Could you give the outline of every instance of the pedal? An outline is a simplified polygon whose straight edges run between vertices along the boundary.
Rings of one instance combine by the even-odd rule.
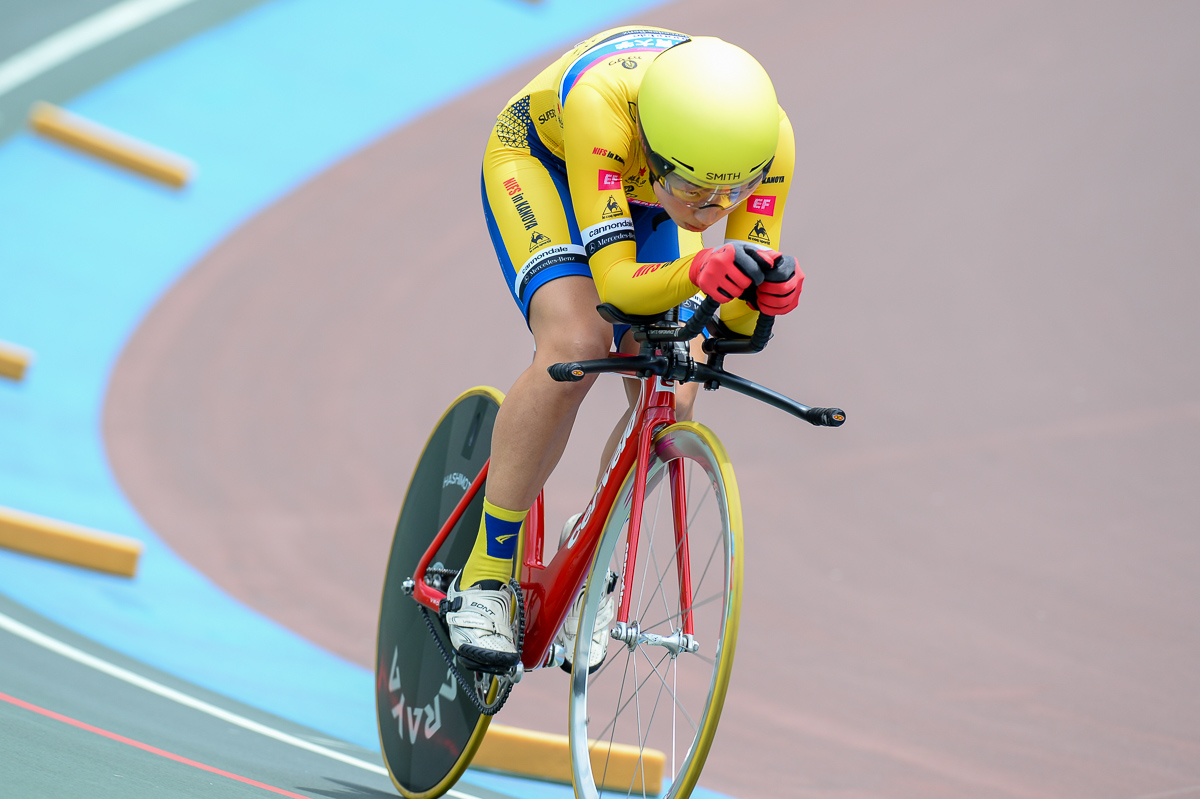
[[[466,672],[472,672],[477,675],[485,674],[489,677],[508,678],[518,669],[524,669],[519,659],[514,666],[505,666],[485,664],[477,662],[456,652],[453,654],[457,667]],[[519,678],[509,680],[516,683]]]
[[[445,598],[439,601],[438,613],[442,622],[445,623],[445,618],[448,613],[455,612],[461,609],[462,597],[457,597],[453,600]]]

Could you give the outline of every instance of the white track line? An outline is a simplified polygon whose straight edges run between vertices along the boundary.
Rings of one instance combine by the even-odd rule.
[[[272,728],[190,696],[87,653],[36,630],[0,612],[0,628],[39,646],[167,699],[276,740],[386,777],[388,773],[384,767],[355,758]],[[480,799],[472,794],[452,789],[446,794],[457,799]]]
[[[88,50],[105,43],[158,17],[196,0],[125,0],[70,26],[0,63],[0,96]]]
[[[383,775],[388,774],[384,768],[318,745],[266,726],[173,689],[73,647],[36,630],[0,612],[0,627],[24,639],[70,659],[150,692],[244,728],[318,754]]]

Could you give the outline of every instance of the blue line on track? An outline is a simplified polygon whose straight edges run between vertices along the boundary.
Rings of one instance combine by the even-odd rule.
[[[376,749],[372,678],[368,671],[335,657],[233,600],[176,556],[146,526],[113,479],[101,438],[101,409],[111,369],[128,338],[150,307],[188,267],[245,220],[323,169],[395,127],[535,55],[549,53],[662,0],[545,0],[537,5],[507,0],[366,0],[336,4],[314,0],[278,0],[247,12],[119,75],[70,104],[71,111],[195,160],[199,169],[194,185],[178,194],[23,134],[0,147],[0,338],[34,349],[37,359],[23,384],[0,383],[0,504],[138,538],[146,544],[139,578],[130,582],[0,551],[0,591],[59,623],[180,677],[354,743]]]

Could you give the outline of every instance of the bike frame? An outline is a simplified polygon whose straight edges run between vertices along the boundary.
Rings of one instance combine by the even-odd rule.
[[[657,377],[620,372],[640,379],[639,397],[629,423],[589,503],[564,546],[547,565],[543,560],[545,533],[542,494],[537,497],[524,526],[523,552],[520,584],[525,598],[525,633],[521,662],[528,671],[546,664],[553,637],[565,619],[592,564],[593,555],[628,476],[633,472],[633,488],[622,586],[632,585],[653,440],[659,430],[676,422],[675,384]],[[692,635],[691,586],[687,538],[686,486],[681,461],[672,461],[669,466],[674,532],[684,634]],[[435,612],[446,595],[425,583],[425,574],[439,548],[485,483],[490,460],[479,473],[431,543],[413,574],[415,600]],[[631,594],[622,590],[615,621],[628,623]]]

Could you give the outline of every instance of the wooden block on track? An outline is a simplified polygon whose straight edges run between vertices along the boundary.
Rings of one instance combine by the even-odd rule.
[[[176,188],[181,188],[189,181],[193,170],[192,164],[178,155],[169,153],[83,118],[50,104],[38,102],[31,109],[29,123],[35,132],[69,146]]]
[[[568,736],[526,730],[492,723],[489,727],[471,764],[476,767],[570,784],[572,779]],[[640,785],[644,773],[647,794],[654,795],[660,793],[665,762],[665,753],[651,749],[643,750],[640,764],[637,747],[613,743],[611,757],[604,772],[604,760],[609,751],[607,742],[593,742],[591,757],[594,772],[605,774],[605,789],[625,791],[630,785]]]
[[[15,381],[22,380],[27,369],[32,360],[33,355],[29,350],[0,341],[0,376]]]
[[[135,576],[142,547],[142,543],[136,540],[0,506],[0,546],[24,553],[125,577]]]

